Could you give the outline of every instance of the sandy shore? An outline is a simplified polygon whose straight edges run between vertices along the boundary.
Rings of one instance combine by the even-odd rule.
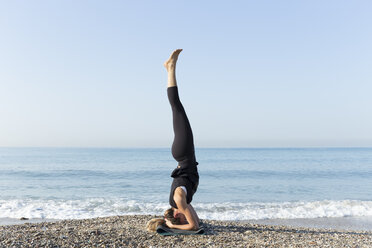
[[[163,236],[145,231],[145,223],[155,216],[120,216],[80,220],[66,220],[57,222],[29,223],[20,225],[0,226],[0,247],[98,247],[213,247],[372,247],[372,232],[358,231],[337,231],[326,229],[297,228],[281,226],[274,226],[235,222],[203,220],[203,225],[206,231],[206,235],[184,236]]]

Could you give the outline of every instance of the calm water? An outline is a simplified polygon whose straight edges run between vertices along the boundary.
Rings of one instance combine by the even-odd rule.
[[[198,192],[194,195],[193,204],[202,218],[245,220],[250,219],[335,217],[356,216],[372,216],[372,148],[325,148],[311,149],[197,149],[196,154],[199,165],[200,182]],[[122,214],[160,214],[166,209],[171,181],[170,173],[177,164],[171,156],[169,149],[140,149],[56,148],[0,148],[0,218],[84,218]]]

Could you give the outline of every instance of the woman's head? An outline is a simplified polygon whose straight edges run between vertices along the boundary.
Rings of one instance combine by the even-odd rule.
[[[185,215],[179,212],[178,209],[172,208],[170,208],[165,211],[164,216],[166,219],[172,222],[172,224],[182,225],[183,224],[187,224],[187,219],[186,221]]]
[[[149,231],[156,231],[157,227],[161,225],[166,225],[165,222],[166,221],[162,218],[154,218],[147,222],[146,229]],[[174,214],[175,215],[177,211],[176,209],[170,208],[165,211],[164,216],[167,220],[171,221],[172,224],[182,224],[180,219],[179,217],[175,218]]]

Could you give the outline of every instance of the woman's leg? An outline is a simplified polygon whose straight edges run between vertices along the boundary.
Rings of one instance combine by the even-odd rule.
[[[168,74],[168,87],[167,92],[169,101],[172,108],[173,118],[174,139],[172,147],[172,154],[175,159],[179,162],[186,160],[195,159],[194,155],[194,151],[193,136],[190,124],[182,104],[179,98],[175,72],[178,56],[182,49],[178,49],[173,52],[168,60],[163,64],[167,70]]]

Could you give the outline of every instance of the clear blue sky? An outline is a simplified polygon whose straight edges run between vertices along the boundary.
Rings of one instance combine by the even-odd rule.
[[[197,147],[290,147],[327,146],[372,146],[372,1],[151,1],[25,1],[1,1],[0,16],[0,146],[169,147],[173,137],[170,108],[166,96],[166,74],[162,64],[173,49],[183,48],[178,67],[178,79],[181,98],[191,121]]]

